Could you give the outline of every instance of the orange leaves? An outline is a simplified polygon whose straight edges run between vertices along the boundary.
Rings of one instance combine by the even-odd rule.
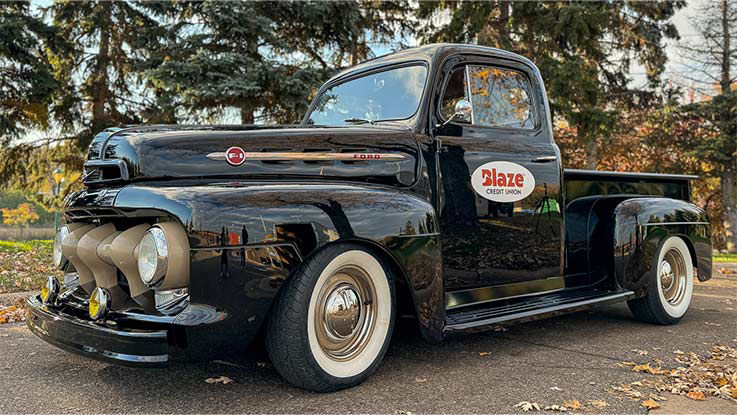
[[[13,305],[7,306],[0,305],[0,324],[10,323],[17,322],[25,321],[24,299],[17,299]]]
[[[702,401],[706,399],[706,398],[703,392],[699,391],[689,391],[686,395],[688,398],[693,400]]]
[[[649,410],[660,408],[660,404],[658,404],[655,400],[651,399],[641,401],[641,405]]]
[[[3,223],[11,225],[25,225],[34,222],[40,218],[40,217],[31,204],[27,203],[21,203],[15,209],[5,208],[0,209],[2,211]]]
[[[639,373],[643,372],[648,373],[654,375],[661,375],[666,373],[667,372],[659,368],[654,368],[652,367],[648,364],[641,364],[643,365],[638,365],[634,366],[632,370]]]

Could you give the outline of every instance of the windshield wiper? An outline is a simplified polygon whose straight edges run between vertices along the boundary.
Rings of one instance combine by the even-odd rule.
[[[357,124],[363,124],[367,123],[375,126],[375,122],[373,120],[362,118],[348,118],[343,120],[345,122]]]

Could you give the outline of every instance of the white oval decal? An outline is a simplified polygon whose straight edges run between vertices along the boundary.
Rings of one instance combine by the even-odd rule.
[[[471,180],[472,186],[477,193],[485,198],[496,202],[509,203],[518,201],[524,199],[532,193],[535,187],[535,180],[533,174],[523,166],[514,163],[503,161],[497,161],[484,164],[477,168],[471,176]]]

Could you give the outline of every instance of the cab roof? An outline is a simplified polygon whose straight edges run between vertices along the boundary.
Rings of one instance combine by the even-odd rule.
[[[536,68],[532,61],[518,54],[500,49],[486,46],[468,44],[446,43],[435,43],[402,50],[371,59],[341,71],[326,82],[328,84],[354,73],[370,70],[391,64],[412,61],[424,61],[429,63],[454,53],[464,53],[486,55],[523,62],[533,68]]]

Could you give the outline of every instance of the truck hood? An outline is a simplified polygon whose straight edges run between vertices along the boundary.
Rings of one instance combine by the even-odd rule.
[[[109,129],[99,134],[90,145],[83,180],[87,187],[134,181],[188,178],[262,178],[266,179],[339,178],[406,186],[414,183],[419,165],[419,145],[411,131],[405,128],[376,126],[324,127],[274,127],[241,126],[235,127],[142,127],[123,129]]]

